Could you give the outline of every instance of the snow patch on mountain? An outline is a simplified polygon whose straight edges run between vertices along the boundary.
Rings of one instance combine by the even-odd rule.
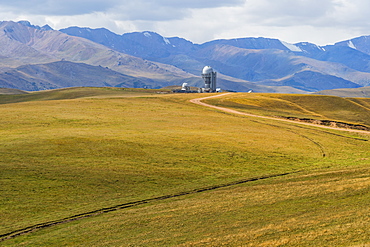
[[[356,46],[355,46],[351,40],[349,41],[348,42],[348,46],[353,49],[356,49],[357,50]]]
[[[282,41],[281,42],[282,44],[290,50],[294,52],[302,52],[302,49],[295,45]]]
[[[149,37],[147,38],[151,37],[151,34],[149,32],[144,32],[144,34],[143,32],[144,36]]]
[[[322,47],[315,44],[314,44],[307,42],[303,42],[295,44],[295,46],[299,46],[297,47],[301,48],[302,51],[304,51],[308,52],[307,49],[315,48],[321,51],[325,51],[326,50]]]
[[[171,44],[169,40],[167,38],[163,37],[163,41],[168,45],[170,45]]]

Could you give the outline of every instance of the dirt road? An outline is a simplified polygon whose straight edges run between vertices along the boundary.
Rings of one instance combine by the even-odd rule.
[[[285,119],[283,119],[272,117],[263,116],[247,113],[242,112],[227,108],[212,105],[202,102],[202,100],[218,97],[225,96],[233,93],[222,93],[224,94],[219,94],[206,97],[198,98],[190,100],[192,103],[212,108],[226,112],[241,115],[252,117],[267,119],[271,119],[271,120],[287,122],[298,124],[311,126],[323,128],[328,129],[339,130],[343,131],[360,133],[370,135],[370,131],[359,130],[351,129],[340,128],[327,126],[309,123],[301,122]]]

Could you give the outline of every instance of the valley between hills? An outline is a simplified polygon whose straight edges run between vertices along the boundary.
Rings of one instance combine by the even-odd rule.
[[[276,116],[328,120],[370,126],[369,100],[365,98],[344,98],[332,96],[316,95],[242,93],[220,94],[208,94],[214,97],[201,100],[207,104],[234,110],[245,114],[237,114],[192,103],[200,94],[165,94],[163,89],[153,89],[80,87],[19,94],[0,94],[0,178],[2,223],[0,228],[1,246],[201,246],[209,245],[250,246],[359,246],[370,244],[367,232],[370,226],[368,203],[370,193],[369,158],[369,132],[352,132],[338,128],[326,129],[316,125],[304,125],[291,121],[279,121]]]

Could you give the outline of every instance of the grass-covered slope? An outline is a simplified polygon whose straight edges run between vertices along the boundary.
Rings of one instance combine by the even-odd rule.
[[[350,88],[346,88],[329,90],[320,91],[315,93],[315,94],[324,95],[330,95],[344,97],[370,97],[370,87],[363,87],[359,88],[355,88],[355,89]]]
[[[17,89],[4,88],[0,88],[0,95],[2,95],[7,94],[5,95],[12,94],[26,94],[27,92]]]
[[[153,94],[157,92],[168,92],[168,90],[160,90],[142,89],[120,88],[115,88],[107,87],[103,88],[93,87],[72,87],[74,88],[69,88],[50,90],[39,91],[26,94],[21,93],[9,95],[6,94],[2,95],[0,93],[0,105],[2,104],[17,103],[22,102],[37,101],[60,100],[65,100],[82,98],[87,97],[123,97],[144,95],[149,94]]]
[[[370,127],[370,99],[366,98],[342,98],[334,96],[302,95],[290,94],[234,94],[219,98],[209,99],[204,101],[213,104],[238,109],[238,110],[255,114],[269,116],[303,118],[319,120],[330,120],[350,123],[351,124],[361,124]]]
[[[11,246],[25,246],[29,245],[40,246],[194,246],[352,246],[366,246],[370,243],[368,238],[369,220],[369,210],[366,206],[369,200],[369,169],[352,169],[328,172],[318,172],[257,182],[185,197],[180,199],[172,199],[162,202],[115,212],[66,224],[43,230],[6,242]]]
[[[227,243],[231,246],[254,244],[278,245],[281,241],[302,246],[313,239],[317,245],[325,245],[329,239],[335,243],[350,243],[354,238],[360,243],[369,243],[360,234],[370,226],[362,216],[370,215],[369,209],[363,205],[367,201],[370,183],[368,170],[370,145],[367,136],[273,121],[232,115],[189,103],[189,99],[200,95],[167,95],[128,91],[113,92],[105,89],[67,89],[56,96],[34,100],[0,105],[0,159],[1,193],[0,206],[1,218],[0,235],[33,225],[134,201],[230,183],[244,179],[296,172],[282,177],[257,181],[150,203],[55,226],[3,241],[4,246],[74,246],[135,246],[202,245]],[[349,237],[342,236],[345,230]],[[90,90],[97,90],[93,95]]]

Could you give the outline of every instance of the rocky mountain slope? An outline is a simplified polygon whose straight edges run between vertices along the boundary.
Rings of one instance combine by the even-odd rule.
[[[139,78],[138,80],[152,81],[153,86],[157,86],[168,83],[172,80],[185,80],[194,76],[170,65],[149,61],[113,50],[107,47],[85,39],[68,35],[58,31],[33,26],[26,22],[0,22],[0,45],[2,48],[0,51],[0,71],[3,72],[0,79],[3,83],[1,85],[3,88],[8,78],[4,78],[10,70],[14,69],[24,65],[46,64],[61,61],[68,61],[76,63],[83,63],[97,67],[106,67],[122,74]],[[83,77],[98,73],[98,70],[94,73],[84,74],[78,74]],[[34,90],[45,89],[49,89],[46,83],[43,88],[35,87]],[[17,79],[13,78],[13,83]],[[19,78],[19,82],[24,78]],[[64,71],[58,71],[59,74]]]
[[[276,39],[256,38],[244,38],[228,40],[216,40],[201,44],[196,44],[179,37],[167,38],[152,32],[138,32],[119,35],[102,28],[96,29],[72,27],[58,31],[51,29],[48,25],[41,27],[35,26],[26,21],[17,22],[5,21],[0,23],[0,86],[30,90],[37,90],[73,86],[108,86],[148,87],[157,88],[172,85],[181,85],[184,81],[193,86],[202,86],[201,71],[205,65],[212,66],[218,73],[218,85],[224,89],[239,91],[280,92],[310,92],[340,88],[357,88],[370,85],[370,51],[367,47],[370,39],[362,37],[323,47],[308,43],[289,44]]]
[[[156,88],[172,85],[180,85],[185,82],[193,85],[202,86],[202,80],[199,72],[204,66],[200,64],[195,75],[168,63],[162,63],[158,61],[151,61],[142,57],[137,57],[110,47],[79,37],[73,36],[54,30],[47,26],[41,27],[35,26],[26,21],[16,22],[6,22],[0,22],[0,46],[4,49],[0,49],[0,87],[13,87],[31,90],[49,89],[58,87],[102,85],[103,81],[108,85],[114,85]],[[253,83],[220,74],[219,84],[227,89],[243,91],[255,88],[261,91],[272,92],[297,92],[295,88],[257,85]],[[119,81],[102,80],[103,74],[101,67],[120,73]],[[76,64],[75,68],[69,63],[71,70],[75,71],[73,79],[68,78],[68,73],[58,61],[68,61]],[[42,76],[46,73],[34,73],[36,71],[45,69],[49,72],[47,78]],[[82,67],[81,63],[91,65],[90,67]],[[132,76],[137,79],[134,84]],[[153,53],[161,52],[153,49]],[[147,42],[142,45],[148,46]],[[92,75],[96,76],[95,80]]]
[[[60,61],[51,63],[32,65],[24,65],[0,74],[0,85],[7,88],[15,88],[28,91],[36,91],[42,89],[52,89],[70,87],[88,86],[93,87],[128,87],[132,88],[139,87],[151,87],[152,84],[156,85],[156,82],[143,78],[137,78],[119,73],[110,69],[99,66],[94,66],[82,63],[76,63],[65,61]]]
[[[60,30],[70,35],[83,37],[120,51],[147,59],[173,65],[193,74],[199,73],[199,67],[208,64],[221,73],[228,76],[241,79],[261,85],[270,85],[279,86],[284,85],[308,91],[314,91],[344,87],[353,88],[370,85],[370,49],[366,48],[370,38],[363,37],[348,41],[340,42],[334,45],[322,47],[306,42],[291,44],[276,39],[258,38],[245,38],[226,40],[215,40],[199,45],[180,38],[166,38],[154,32],[130,33],[119,35],[115,34],[106,29],[95,29],[72,27]]]

